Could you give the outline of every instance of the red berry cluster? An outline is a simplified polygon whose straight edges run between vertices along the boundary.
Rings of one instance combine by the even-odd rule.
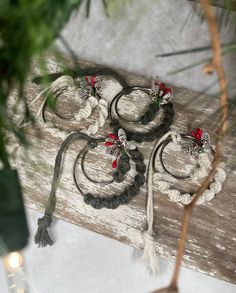
[[[166,87],[165,83],[161,83],[159,87],[160,88],[159,92],[162,91],[163,91],[163,94],[161,95],[165,95],[172,91],[171,88]]]
[[[89,80],[88,76],[85,76],[84,78],[86,82],[87,85],[91,85],[93,88],[95,86],[96,78],[95,74],[94,76],[93,74],[91,77],[91,80]]]
[[[199,141],[201,141],[202,133],[203,133],[202,129],[198,128],[197,128],[195,132],[193,131],[191,131],[191,135]]]

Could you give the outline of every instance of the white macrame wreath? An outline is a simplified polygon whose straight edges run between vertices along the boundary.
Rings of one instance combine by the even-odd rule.
[[[93,96],[89,90],[85,86],[85,95],[87,95],[86,100],[82,95],[80,91],[79,93],[78,87],[72,77],[67,75],[63,75],[57,79],[48,87],[39,93],[35,98],[29,105],[29,108],[33,106],[42,96],[44,96],[44,100],[41,104],[36,114],[36,119],[39,118],[47,100],[48,96],[52,94],[57,94],[62,92],[66,90],[69,95],[74,95],[79,96],[77,100],[80,105],[80,108],[78,112],[74,114],[74,119],[79,122],[80,121],[89,118],[92,114],[94,109],[98,106],[99,116],[94,123],[87,128],[89,129],[83,129],[81,132],[91,135],[97,133],[100,128],[104,125],[108,116],[108,102],[103,98],[98,99]],[[50,134],[63,140],[68,136],[68,132],[54,126],[53,122],[48,122],[44,123],[40,118],[39,123],[41,127],[46,128],[50,133]],[[26,124],[22,124],[21,127],[28,125]],[[99,91],[100,87],[96,89]]]
[[[167,138],[171,138],[173,142],[178,144],[182,139],[181,135],[174,131],[169,131],[159,140],[158,140],[153,149],[149,160],[147,177],[148,185],[147,205],[146,209],[148,228],[144,233],[143,237],[144,241],[144,251],[141,259],[152,275],[158,275],[158,267],[156,261],[156,256],[153,235],[153,223],[154,219],[153,208],[153,183],[157,186],[160,192],[167,195],[170,201],[180,203],[185,205],[190,203],[196,194],[192,195],[188,193],[183,193],[171,187],[171,183],[163,179],[163,171],[161,168],[161,163],[156,169],[155,173],[153,169],[154,156],[157,149],[157,159],[160,154],[160,146]],[[222,190],[222,186],[226,178],[226,173],[224,170],[225,165],[222,161],[218,166],[212,181],[208,188],[204,191],[202,196],[197,200],[196,204],[200,205],[213,199],[217,193],[218,193]],[[199,182],[199,180],[207,175],[211,166],[211,162],[207,153],[203,152],[198,154],[197,161],[198,168],[195,169],[190,176],[193,182]]]

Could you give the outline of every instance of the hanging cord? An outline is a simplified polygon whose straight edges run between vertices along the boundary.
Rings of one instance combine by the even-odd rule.
[[[143,235],[144,245],[143,254],[141,258],[141,261],[147,268],[152,275],[157,276],[159,273],[158,266],[156,260],[156,256],[154,240],[153,235],[153,226],[154,216],[153,209],[154,211],[153,200],[153,189],[152,185],[153,165],[154,155],[160,144],[165,140],[171,135],[174,141],[179,140],[179,137],[176,131],[169,131],[159,140],[158,140],[153,149],[151,153],[148,165],[147,180],[148,195],[147,196],[147,204],[146,209],[148,229],[144,231]]]
[[[56,192],[59,182],[61,165],[62,163],[62,159],[64,151],[68,148],[71,143],[77,140],[84,140],[91,141],[95,140],[93,139],[87,135],[82,133],[72,133],[63,141],[56,157],[54,169],[54,173],[53,178],[51,191],[47,202],[45,211],[43,217],[38,219],[38,229],[35,235],[34,240],[36,244],[40,247],[42,247],[53,244],[53,242],[50,237],[47,229],[49,228],[52,222],[52,216],[55,210],[56,202]]]

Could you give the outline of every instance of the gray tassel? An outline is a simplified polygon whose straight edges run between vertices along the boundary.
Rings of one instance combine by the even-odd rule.
[[[44,247],[48,245],[52,246],[53,242],[50,237],[47,228],[51,226],[52,221],[52,217],[49,215],[45,214],[43,217],[38,219],[38,229],[35,235],[34,240],[36,244],[38,244],[39,247]]]
[[[52,216],[55,210],[56,204],[56,190],[58,186],[62,161],[62,158],[64,150],[73,142],[77,140],[86,140],[89,142],[96,142],[97,140],[92,138],[89,136],[83,133],[77,133],[77,132],[69,135],[63,142],[57,154],[55,162],[53,179],[51,191],[47,202],[45,212],[43,217],[38,219],[38,229],[35,235],[34,240],[35,244],[38,244],[38,247],[44,247],[48,245],[52,246],[54,242],[51,239],[48,232],[48,228],[49,228],[52,222]]]

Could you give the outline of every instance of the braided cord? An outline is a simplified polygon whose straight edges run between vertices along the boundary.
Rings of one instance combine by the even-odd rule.
[[[103,127],[105,123],[108,116],[108,102],[104,99],[100,99],[98,103],[99,111],[99,116],[97,120],[96,120],[94,124],[90,125],[88,129],[87,129],[82,130],[82,132],[87,134],[89,135],[93,135],[97,133],[99,129]]]
[[[162,174],[158,172],[157,172],[153,174],[153,181],[157,186],[161,193],[163,193],[167,195],[170,201],[174,202],[178,202],[184,204],[188,204],[192,201],[193,197],[197,194],[191,195],[188,193],[182,193],[178,190],[171,188],[171,184],[162,179]],[[212,200],[215,196],[218,193],[222,190],[222,186],[226,178],[226,173],[224,170],[225,165],[222,161],[217,168],[217,170],[215,176],[213,177],[213,181],[209,186],[203,193],[201,197],[197,200],[196,204],[198,204],[199,205]]]

